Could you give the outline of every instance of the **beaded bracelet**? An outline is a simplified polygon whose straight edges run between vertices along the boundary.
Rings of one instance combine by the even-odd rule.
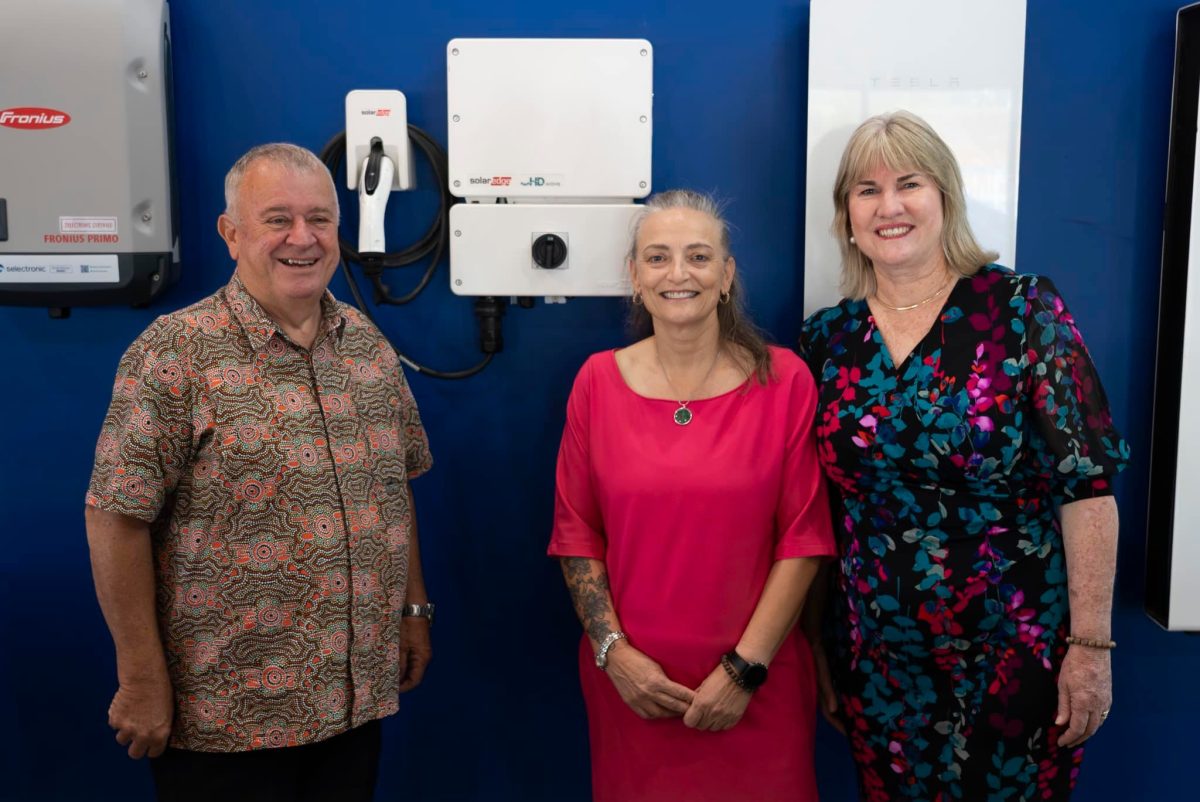
[[[1110,650],[1115,648],[1117,644],[1112,640],[1108,640],[1084,638],[1068,635],[1065,640],[1068,645],[1076,645],[1093,648]]]
[[[720,663],[733,682],[740,688],[744,690],[749,690],[746,686],[746,681],[737,670],[732,663],[727,655],[721,655]]]

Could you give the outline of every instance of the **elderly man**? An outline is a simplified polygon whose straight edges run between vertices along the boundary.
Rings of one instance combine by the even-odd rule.
[[[427,440],[396,355],[380,332],[359,311],[335,301],[326,288],[339,261],[337,198],[329,171],[309,150],[274,143],[252,149],[229,171],[218,229],[237,265],[229,284],[210,297],[155,321],[131,346],[119,364],[111,406],[100,435],[85,514],[97,595],[115,643],[119,686],[109,709],[109,722],[133,759],[149,754],[160,799],[371,799],[379,756],[380,719],[398,710],[398,694],[419,684],[430,656],[431,610],[422,580],[410,480],[432,464]]]

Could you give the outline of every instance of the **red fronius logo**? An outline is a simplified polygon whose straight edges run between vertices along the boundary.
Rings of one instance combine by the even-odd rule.
[[[69,123],[72,118],[66,113],[55,109],[36,107],[14,107],[0,110],[0,126],[19,129],[44,129],[60,127]]]

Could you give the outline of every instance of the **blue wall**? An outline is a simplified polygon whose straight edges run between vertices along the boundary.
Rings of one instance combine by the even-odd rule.
[[[800,323],[808,3],[771,0],[748,3],[443,1],[435,11],[416,3],[178,0],[172,4],[185,276],[155,309],[78,309],[67,321],[51,321],[41,309],[0,309],[10,379],[0,398],[5,458],[0,468],[4,544],[0,558],[0,798],[41,800],[149,798],[148,772],[122,755],[104,721],[115,680],[110,640],[94,600],[82,523],[82,499],[116,363],[125,346],[158,314],[191,302],[223,284],[232,268],[214,230],[223,172],[252,144],[285,138],[317,149],[342,127],[343,96],[349,89],[395,87],[407,93],[411,120],[445,142],[445,42],[457,36],[646,37],[655,47],[654,185],[710,188],[733,200],[734,244],[757,318],[782,342],[793,342]],[[412,377],[437,460],[435,471],[415,483],[426,573],[439,609],[434,661],[426,682],[388,723],[380,799],[583,800],[588,796],[587,743],[575,667],[576,624],[555,565],[543,556],[551,522],[553,465],[570,380],[587,353],[622,342],[618,301],[594,300],[508,312],[505,351],[483,375],[457,384]],[[1200,641],[1162,632],[1141,613],[1152,366],[1175,11],[1183,0],[1031,0],[1029,4],[1018,261],[1024,270],[1051,274],[1069,299],[1104,376],[1117,419],[1134,447],[1134,462],[1118,485],[1123,524],[1115,629],[1116,702],[1111,720],[1088,750],[1078,800],[1193,799]],[[400,348],[434,367],[457,368],[477,360],[470,303],[451,295],[444,272],[411,307],[381,313],[382,324]],[[817,758],[824,800],[853,800],[852,769],[840,738],[822,724]],[[391,238],[400,243],[423,229],[435,199],[427,188],[393,200]],[[358,40],[368,30],[381,36],[369,47]]]

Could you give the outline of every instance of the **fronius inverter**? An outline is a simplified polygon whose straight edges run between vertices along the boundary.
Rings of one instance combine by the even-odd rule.
[[[73,306],[115,304],[145,305],[176,280],[179,271],[178,216],[173,188],[170,47],[167,4],[161,0],[5,0],[0,6],[0,199],[0,304],[46,306],[59,312]]]

